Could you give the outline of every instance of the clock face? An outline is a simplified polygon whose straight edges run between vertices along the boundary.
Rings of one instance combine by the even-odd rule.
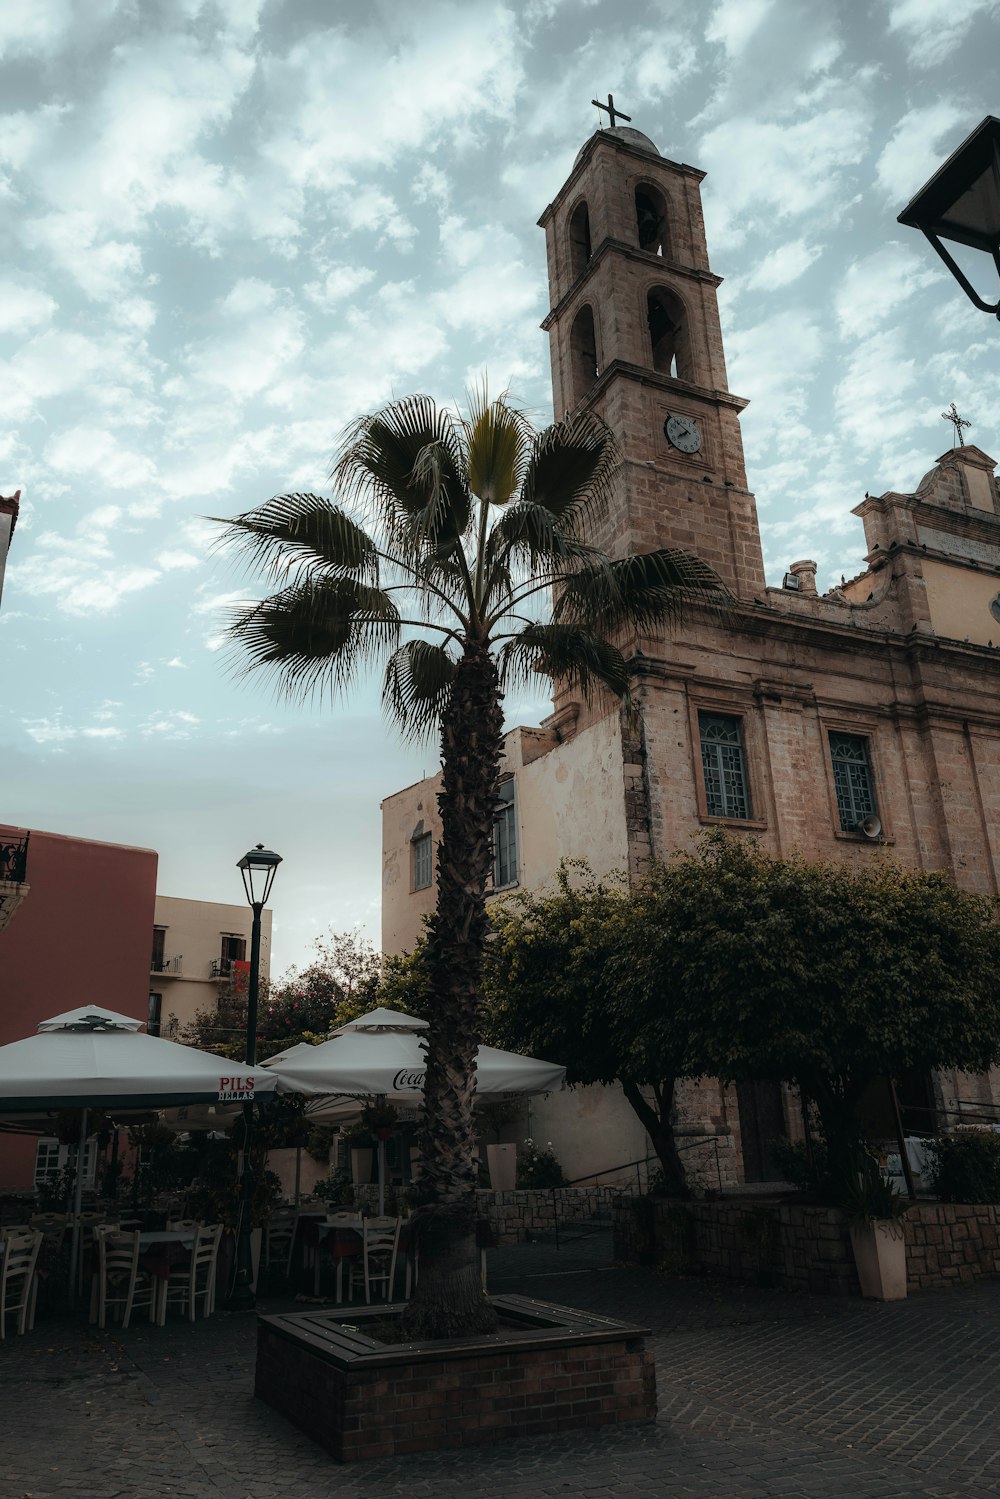
[[[667,439],[678,450],[685,453],[694,453],[700,450],[702,440],[700,431],[694,420],[686,416],[672,415],[667,418],[664,424],[664,432]]]

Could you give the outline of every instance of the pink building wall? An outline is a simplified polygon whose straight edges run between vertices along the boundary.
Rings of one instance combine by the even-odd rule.
[[[31,830],[27,866],[28,894],[0,936],[0,1045],[31,1035],[43,1018],[92,1002],[146,1021],[157,866],[155,851]],[[35,1142],[0,1134],[0,1191],[29,1189],[33,1182]],[[0,824],[0,840],[9,839],[24,831]]]

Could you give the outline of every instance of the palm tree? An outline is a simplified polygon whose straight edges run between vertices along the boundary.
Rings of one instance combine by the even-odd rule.
[[[478,1020],[505,688],[539,671],[590,696],[606,692],[634,711],[622,641],[659,631],[678,610],[695,601],[725,609],[730,596],[714,571],[691,554],[665,549],[614,561],[586,540],[610,502],[620,456],[610,430],[592,415],[571,415],[538,433],[506,397],[491,401],[485,389],[473,396],[465,418],[420,395],[394,401],[350,427],[330,475],[341,504],[310,494],[282,494],[227,523],[223,539],[242,548],[278,591],[236,612],[228,631],[243,666],[275,673],[283,690],[299,697],[343,689],[362,668],[384,659],[383,707],[406,735],[440,734],[442,779],[436,901],[426,944],[431,996],[418,1206],[422,1273],[406,1322],[412,1336],[460,1336],[493,1329],[495,1316],[480,1287],[476,1246],[473,1105]]]

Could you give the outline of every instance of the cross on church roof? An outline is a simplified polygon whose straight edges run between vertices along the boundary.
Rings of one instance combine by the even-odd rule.
[[[593,98],[592,103],[597,107],[599,111],[605,111],[609,113],[609,128],[614,128],[617,118],[631,123],[631,117],[615,108],[613,99],[613,95],[609,92],[607,105]]]
[[[955,403],[952,402],[949,410],[941,413],[941,417],[953,424],[955,431],[953,442],[953,447],[957,439],[958,446],[964,446],[964,439],[962,435],[962,429],[971,427],[972,423],[959,415]]]

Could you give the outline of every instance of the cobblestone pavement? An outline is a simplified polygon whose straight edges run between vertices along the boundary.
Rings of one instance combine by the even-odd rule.
[[[592,1241],[553,1249],[534,1245],[491,1253],[491,1287],[627,1317],[652,1329],[661,1413],[656,1423],[341,1467],[251,1395],[255,1320],[221,1314],[207,1322],[97,1332],[69,1319],[40,1319],[34,1334],[0,1343],[0,1499],[377,1499],[388,1496],[494,1499],[568,1495],[679,1496],[886,1499],[947,1499],[956,1495],[1000,1495],[1000,1280],[885,1305],[659,1278],[651,1271],[595,1267],[601,1258]]]

